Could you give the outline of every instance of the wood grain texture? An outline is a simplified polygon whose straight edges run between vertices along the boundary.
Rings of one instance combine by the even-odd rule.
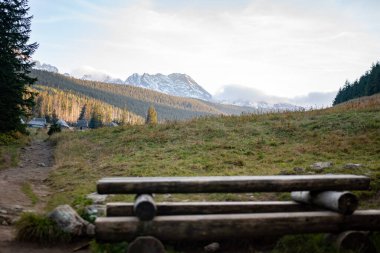
[[[174,215],[197,214],[217,214],[240,213],[261,213],[284,212],[301,212],[321,210],[321,208],[309,205],[300,204],[293,201],[259,201],[235,202],[229,201],[231,202],[162,202],[156,203],[157,210],[156,215]],[[119,202],[115,202],[113,203],[107,203],[106,212],[108,217],[114,217],[133,216],[135,215],[133,203]]]
[[[302,203],[311,204],[321,207],[336,211],[340,213],[348,215],[353,213],[358,207],[359,203],[358,199],[353,193],[345,191],[343,192],[332,191],[316,192],[303,191],[301,192],[291,192],[291,198],[295,201]]]
[[[175,193],[219,193],[264,192],[304,191],[325,191],[329,190],[333,191],[352,190],[368,190],[370,181],[369,177],[352,175],[292,175],[288,176],[239,176],[217,177],[124,177],[104,178],[98,181],[97,186],[97,190],[99,194],[128,194]]]
[[[130,241],[139,236],[153,236],[162,241],[181,240],[192,241],[190,240],[203,241],[242,238],[248,238],[289,234],[310,233],[322,233],[327,232],[336,233],[349,230],[355,230],[380,231],[380,210],[367,210],[365,211],[356,211],[353,215],[347,216],[341,215],[337,213],[328,211],[308,212],[276,213],[252,214],[190,215],[168,216],[157,216],[152,221],[146,222],[140,222],[138,218],[134,217],[101,217],[96,219],[96,239],[99,241],[107,241],[111,242],[124,241]]]

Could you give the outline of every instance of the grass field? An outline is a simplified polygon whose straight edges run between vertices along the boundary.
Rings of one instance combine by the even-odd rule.
[[[189,121],[163,124],[152,126],[134,126],[98,129],[91,131],[61,133],[51,139],[56,142],[56,168],[51,175],[50,184],[55,193],[47,208],[52,208],[59,204],[78,202],[84,195],[95,191],[95,184],[99,178],[107,176],[185,176],[226,175],[262,175],[295,174],[293,167],[304,168],[303,174],[318,173],[310,168],[311,164],[320,161],[331,161],[334,165],[322,173],[339,173],[362,174],[370,176],[372,180],[372,192],[360,193],[363,207],[379,207],[380,169],[380,96],[373,96],[328,109],[303,112],[273,113],[261,115],[224,116],[203,118]],[[176,195],[172,196],[158,196],[159,199],[172,200],[196,200],[287,199],[288,194],[251,194]],[[344,169],[346,163],[359,163],[364,165],[358,169]]]

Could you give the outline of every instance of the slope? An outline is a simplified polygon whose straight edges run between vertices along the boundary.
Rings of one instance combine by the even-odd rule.
[[[190,176],[221,175],[248,175],[307,174],[321,173],[310,168],[311,164],[321,161],[329,161],[333,163],[332,167],[324,170],[323,173],[368,174],[372,179],[372,191],[361,195],[362,205],[379,208],[380,168],[380,95],[359,102],[329,109],[301,112],[274,113],[261,115],[223,116],[196,119],[185,122],[169,123],[152,126],[135,126],[96,130],[84,133],[62,133],[53,138],[57,143],[56,155],[56,169],[50,179],[57,192],[51,200],[50,206],[71,202],[95,190],[95,183],[99,178],[107,176]],[[190,198],[197,200],[252,200],[264,198],[262,194],[212,194],[210,195],[194,195]],[[188,199],[190,196],[174,195],[169,198],[158,195],[158,199],[170,201]],[[266,199],[286,199],[289,195],[265,194]],[[345,165],[349,163],[362,164],[359,168],[351,168]]]
[[[32,75],[38,78],[37,84],[62,89],[60,90],[73,91],[100,100],[120,108],[126,108],[130,111],[145,118],[147,109],[151,104],[155,106],[160,121],[169,120],[180,120],[203,116],[221,114],[239,114],[243,112],[254,112],[254,108],[247,108],[235,106],[229,106],[225,105],[221,106],[208,102],[196,99],[177,97],[142,88],[125,85],[121,85],[82,80],[69,77],[60,74],[37,70],[33,70]]]

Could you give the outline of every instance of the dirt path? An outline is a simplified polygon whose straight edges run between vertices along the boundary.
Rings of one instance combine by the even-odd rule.
[[[35,253],[54,252],[58,253],[71,252],[75,245],[59,246],[51,248],[42,248],[37,245],[21,243],[14,241],[15,234],[14,227],[9,224],[14,219],[23,211],[30,210],[42,213],[50,194],[49,189],[45,182],[53,166],[53,146],[49,141],[37,139],[31,142],[29,146],[22,148],[19,165],[16,167],[3,170],[0,170],[0,253],[15,252]],[[31,194],[34,195],[35,204],[32,199]]]

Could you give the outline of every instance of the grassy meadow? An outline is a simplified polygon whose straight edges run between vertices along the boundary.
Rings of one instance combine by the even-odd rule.
[[[8,168],[17,166],[18,162],[19,162],[20,152],[20,148],[24,146],[28,143],[30,139],[26,136],[20,133],[16,132],[12,132],[10,133],[0,133],[0,170]]]
[[[300,112],[272,113],[260,115],[253,115],[208,117],[181,122],[152,125],[118,127],[79,132],[68,132],[55,135],[51,138],[56,144],[55,156],[56,166],[49,179],[49,183],[55,193],[51,198],[48,209],[63,203],[73,204],[81,202],[86,194],[94,192],[97,179],[108,176],[195,176],[218,175],[263,175],[296,174],[294,167],[304,168],[301,174],[321,173],[309,168],[311,164],[321,161],[329,161],[334,164],[331,168],[325,169],[322,173],[343,173],[369,175],[372,179],[372,191],[360,193],[363,207],[379,207],[380,169],[380,95],[360,99],[328,109]],[[289,194],[252,194],[170,195],[157,196],[161,200],[171,201],[178,200],[234,200],[287,199]],[[364,165],[358,169],[344,169],[346,163],[359,163]],[[120,196],[113,199],[130,199],[134,196]]]

